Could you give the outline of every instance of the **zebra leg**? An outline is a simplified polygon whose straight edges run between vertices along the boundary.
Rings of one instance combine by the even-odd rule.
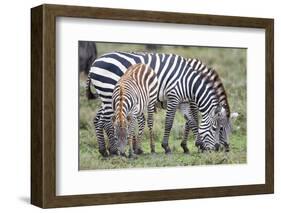
[[[194,136],[195,136],[195,143],[196,147],[200,147],[202,144],[202,143],[199,136],[198,128],[198,124],[194,124],[196,125],[192,125],[195,127],[192,127],[192,131]]]
[[[186,136],[191,129],[195,138],[195,144],[198,148],[201,144],[200,139],[198,131],[198,108],[195,102],[192,101],[188,103],[183,103],[180,108],[182,113],[183,113],[186,120],[185,130],[184,134],[184,138],[182,144],[186,143],[187,141],[187,136]],[[184,150],[185,152],[185,148],[182,146]]]
[[[180,110],[183,114],[186,121],[185,126],[184,132],[184,136],[182,142],[181,141],[181,146],[183,149],[184,153],[189,154],[189,150],[187,146],[187,142],[188,136],[190,130],[189,117],[190,111],[190,107],[188,103],[186,101],[185,103],[181,103],[179,109],[180,107]]]
[[[114,134],[114,128],[111,121],[109,120],[110,121],[105,121],[104,128],[106,133],[108,137],[109,143],[109,149],[108,147],[110,155],[118,155],[118,149]]]
[[[103,113],[102,108],[97,112],[97,113],[93,121],[94,127],[95,127],[96,135],[98,143],[99,149],[100,154],[104,157],[108,157],[108,153],[106,149],[106,144],[105,142],[103,129],[104,127],[104,123],[101,118]]]
[[[134,153],[137,148],[137,137],[134,133],[132,140],[132,146],[134,151]]]
[[[134,134],[135,126],[135,122],[132,122],[128,129],[129,134],[128,137],[127,141],[128,139],[129,149],[129,153],[128,157],[131,158],[136,158],[136,155],[134,154],[132,141],[132,137]]]
[[[180,102],[178,99],[173,98],[173,99],[168,100],[167,104],[167,108],[165,124],[165,128],[164,137],[162,142],[162,146],[164,149],[166,154],[170,154],[171,152],[171,150],[168,144],[169,137],[171,129],[173,125],[174,118],[175,116],[176,110]]]
[[[131,135],[128,139],[129,149],[129,153],[128,157],[131,158],[135,158],[136,156],[133,151],[132,139]]]
[[[186,121],[185,126],[184,132],[184,136],[182,142],[181,141],[181,146],[183,149],[184,153],[189,154],[189,150],[187,146],[187,142],[188,136],[190,129],[188,122],[189,121]]]
[[[151,153],[155,153],[155,144],[153,138],[153,118],[154,110],[155,106],[154,108],[155,103],[153,102],[154,103],[150,103],[148,107],[148,116],[147,120],[150,136],[150,145]]]
[[[138,120],[138,135],[137,140],[134,134],[133,141],[133,147],[134,153],[138,155],[143,153],[143,150],[141,148],[141,141],[145,125],[145,117],[143,113],[142,115],[137,118]]]
[[[199,135],[198,128],[198,124],[196,120],[188,120],[186,122],[186,126],[187,124],[189,129],[187,129],[189,130],[185,129],[185,134],[188,134],[188,131],[191,129],[195,138],[195,146],[199,148],[199,147],[203,146],[202,145]],[[186,116],[184,117],[187,119]]]
[[[199,111],[197,106],[195,102],[190,102],[190,121],[191,121],[189,125],[190,125],[192,131],[194,136],[195,136],[195,143],[196,147],[200,147],[202,144],[202,143],[199,136],[198,127],[199,129],[198,120],[198,111]]]

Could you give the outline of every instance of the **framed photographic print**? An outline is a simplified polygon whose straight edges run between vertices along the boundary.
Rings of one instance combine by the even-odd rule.
[[[274,19],[192,14],[58,5],[42,5],[31,9],[31,187],[31,203],[43,208],[184,199],[274,193]]]

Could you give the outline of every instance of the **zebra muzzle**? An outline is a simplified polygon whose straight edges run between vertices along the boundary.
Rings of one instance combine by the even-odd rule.
[[[230,150],[229,144],[225,144],[225,152],[229,152]]]

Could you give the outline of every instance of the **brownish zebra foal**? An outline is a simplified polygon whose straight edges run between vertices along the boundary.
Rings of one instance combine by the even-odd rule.
[[[148,66],[144,64],[137,64],[128,68],[124,75],[118,81],[114,89],[112,97],[112,107],[114,111],[114,114],[112,118],[115,134],[120,154],[126,157],[125,151],[126,145],[129,144],[129,157],[133,157],[134,154],[141,153],[140,141],[142,136],[145,123],[144,113],[147,111],[147,119],[150,135],[150,141],[151,153],[155,152],[155,145],[153,141],[153,134],[152,130],[153,124],[153,116],[156,100],[157,102],[158,84],[157,74]],[[138,122],[139,130],[136,145],[134,148],[135,153],[133,151],[132,139],[136,130],[136,125]]]

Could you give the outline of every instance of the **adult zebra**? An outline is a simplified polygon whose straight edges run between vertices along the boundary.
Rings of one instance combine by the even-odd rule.
[[[224,107],[226,116],[224,116],[227,122],[220,124],[219,131],[219,143],[224,147],[226,151],[229,151],[228,137],[231,130],[231,123],[229,119],[232,115],[230,113],[230,109],[227,98],[227,95],[222,82],[219,77],[218,73],[213,69],[208,67],[198,59],[188,58],[188,64],[193,67],[194,70],[201,72],[209,78],[212,83],[217,95],[219,100],[219,104]],[[190,101],[184,105],[182,105],[180,110],[182,111],[186,120],[184,135],[184,137],[181,145],[185,151],[186,150],[186,146],[189,130],[190,132],[190,128],[197,139],[195,143],[199,146],[203,146],[202,149],[208,149],[208,144],[202,143],[198,139],[198,107],[194,101]],[[218,145],[217,148],[218,150]]]
[[[168,140],[177,107],[193,100],[202,114],[202,121],[199,128],[200,138],[204,144],[201,148],[217,149],[219,145],[219,133],[218,128],[213,127],[223,124],[223,129],[229,121],[226,116],[224,106],[220,106],[218,94],[215,91],[215,85],[207,75],[194,69],[195,66],[188,63],[188,60],[180,56],[172,54],[139,53],[114,52],[103,55],[95,61],[90,71],[87,90],[90,91],[90,82],[92,82],[102,100],[102,106],[94,120],[94,123],[99,143],[99,150],[102,155],[107,155],[104,139],[103,130],[104,128],[109,138],[110,144],[109,150],[111,154],[117,153],[117,149],[114,138],[111,120],[113,112],[111,104],[112,102],[112,93],[115,85],[119,79],[130,66],[137,63],[141,63],[149,65],[156,73],[159,81],[159,88],[157,96],[157,102],[167,102],[167,111],[166,116],[164,137],[162,142],[162,146],[167,154],[171,152],[168,144]]]
[[[139,132],[135,147],[135,151],[141,149],[139,145],[143,132],[144,123],[145,121],[144,116],[144,112],[147,111],[147,121],[149,129],[150,135],[150,144],[151,152],[154,153],[155,151],[155,145],[153,141],[153,135],[152,131],[153,123],[153,115],[155,108],[155,104],[157,100],[158,85],[158,81],[156,73],[148,66],[144,64],[137,64],[131,66],[119,80],[116,85],[113,92],[112,99],[112,106],[114,113],[112,119],[118,146],[121,155],[125,155],[125,148],[128,142],[129,146],[129,157],[133,157],[133,147],[132,142],[133,136],[135,132],[136,122],[138,119],[139,127]]]

